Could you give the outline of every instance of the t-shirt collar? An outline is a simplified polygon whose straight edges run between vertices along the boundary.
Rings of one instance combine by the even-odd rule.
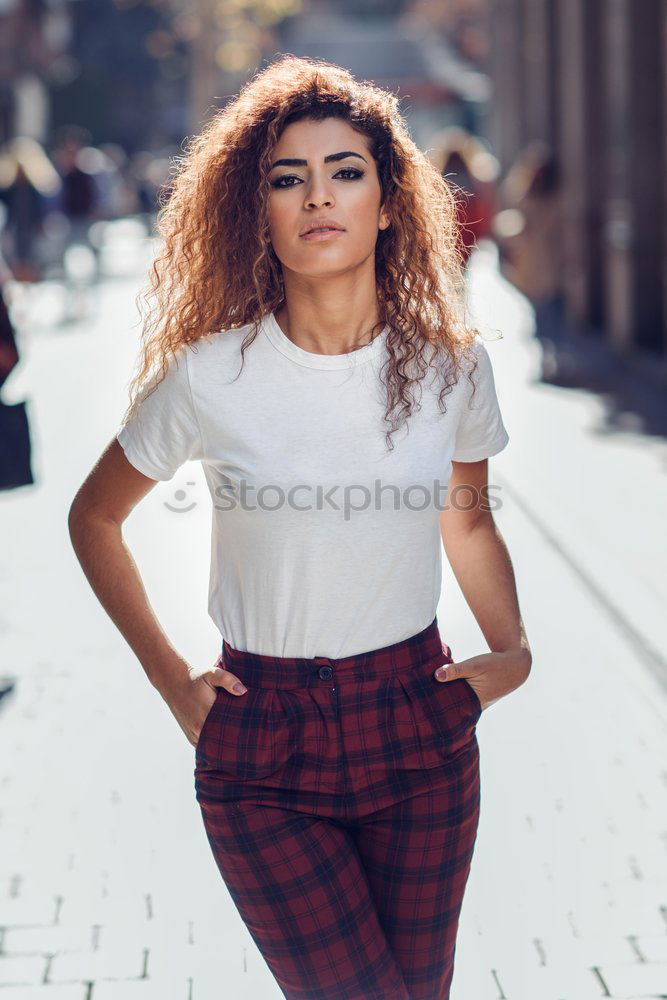
[[[307,351],[298,346],[285,335],[278,323],[273,312],[268,312],[262,320],[262,329],[275,348],[288,358],[303,366],[323,370],[336,370],[345,369],[366,363],[379,354],[389,329],[388,325],[369,343],[349,353],[336,355],[320,354]]]

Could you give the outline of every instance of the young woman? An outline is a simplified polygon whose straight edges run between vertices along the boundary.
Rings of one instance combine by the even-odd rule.
[[[478,825],[480,798],[477,722],[483,710],[524,683],[532,666],[508,554],[493,520],[487,494],[487,459],[507,445],[489,357],[480,337],[462,322],[464,296],[454,206],[447,184],[409,137],[394,96],[328,64],[285,55],[256,75],[190,144],[157,221],[165,246],[152,271],[157,306],[144,331],[143,363],[123,425],[72,502],[69,527],[77,555],[93,587],[196,751],[194,779],[206,833],[224,882],[283,993],[291,1000],[445,1000],[450,994],[458,919]],[[121,533],[123,520],[158,481],[169,480],[186,460],[201,460],[212,498],[212,552],[209,611],[223,638],[214,667],[198,672],[171,646],[154,616]],[[491,650],[458,662],[439,634],[436,613],[441,587],[441,537],[452,568]]]

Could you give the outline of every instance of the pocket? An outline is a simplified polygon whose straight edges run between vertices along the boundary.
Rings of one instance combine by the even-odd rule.
[[[457,695],[455,700],[459,707],[463,708],[462,699],[466,701],[475,723],[477,722],[482,712],[482,708],[481,703],[477,694],[466,678],[462,678],[452,681],[441,682],[434,678],[434,682],[441,687],[452,687]],[[451,649],[447,644],[443,643],[443,658],[442,663],[446,665],[455,661],[454,660]],[[432,672],[434,675],[436,667]]]
[[[438,665],[437,661],[430,667],[396,675],[407,706],[396,707],[394,713],[402,728],[402,741],[406,750],[411,731],[417,742],[422,767],[440,767],[454,756],[469,747],[474,737],[475,724],[479,714],[471,696],[475,694],[468,684],[462,680],[441,682],[433,676]]]
[[[449,663],[453,660],[445,654],[442,659],[419,667],[398,677],[401,686],[410,703],[412,716],[421,749],[423,764],[428,767],[438,766],[470,745],[474,738],[474,729],[481,712],[481,706],[477,695],[464,678],[443,682],[437,680],[434,675],[437,667],[443,663]]]
[[[481,705],[475,692],[464,678],[441,682],[433,677],[432,682],[437,687],[432,693],[429,705],[429,718],[433,723],[439,743],[440,752],[448,757],[467,746],[474,740],[476,724],[481,714]]]
[[[478,720],[483,711],[482,706],[476,691],[464,677],[462,679],[468,690],[471,700],[473,709]]]
[[[289,760],[296,748],[296,724],[290,713],[284,692],[272,689],[249,688],[243,696],[235,696],[221,687],[216,700],[204,722],[196,750],[197,770],[217,773],[242,780],[250,780],[267,777],[277,771]]]
[[[198,751],[204,736],[205,730],[214,711],[218,700],[222,691],[222,688],[216,686],[215,693],[215,698],[208,711],[204,719],[204,721],[200,730],[199,737],[195,749]]]

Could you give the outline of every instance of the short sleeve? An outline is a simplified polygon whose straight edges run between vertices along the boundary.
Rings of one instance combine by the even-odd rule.
[[[129,462],[147,477],[157,480],[169,480],[185,461],[202,458],[201,437],[189,382],[187,346],[181,346],[170,359],[166,373],[159,382],[157,374],[141,389],[134,412],[118,431],[116,437],[122,447]]]
[[[475,385],[474,394],[467,372],[462,376],[468,387],[467,396],[460,417],[456,433],[454,450],[452,456],[453,461],[470,462],[479,461],[500,452],[509,443],[509,436],[504,425],[496,392],[494,375],[488,351],[479,337],[475,342],[475,347],[478,364],[472,375]]]

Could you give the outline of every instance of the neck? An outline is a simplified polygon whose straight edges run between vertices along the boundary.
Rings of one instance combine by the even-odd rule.
[[[336,355],[350,353],[371,343],[381,331],[377,328],[381,321],[377,301],[365,311],[361,310],[355,315],[349,309],[337,307],[332,311],[319,311],[311,306],[289,307],[284,303],[274,314],[277,322],[286,337],[302,349],[311,353],[326,355]]]

